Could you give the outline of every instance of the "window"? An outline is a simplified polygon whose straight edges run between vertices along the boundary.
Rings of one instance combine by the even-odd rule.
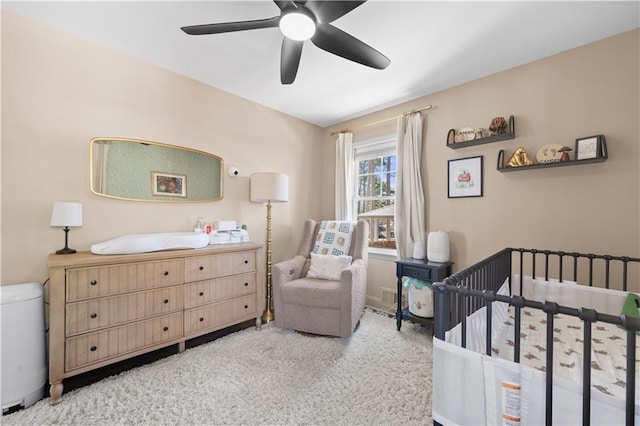
[[[396,145],[395,136],[389,136],[380,139],[361,142],[354,145],[355,178],[354,203],[354,211],[359,219],[368,220],[370,227],[370,234],[369,247],[396,249],[394,226],[396,174]]]

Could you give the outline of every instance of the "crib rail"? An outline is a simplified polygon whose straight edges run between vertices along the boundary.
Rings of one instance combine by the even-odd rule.
[[[534,276],[536,271],[536,258],[540,255],[544,257],[545,280],[549,280],[549,261],[552,256],[557,256],[560,281],[563,280],[564,265],[563,258],[570,257],[573,263],[573,281],[577,281],[578,259],[583,258],[588,259],[589,277],[589,286],[593,285],[593,262],[597,259],[605,260],[605,285],[609,289],[610,265],[613,260],[622,262],[623,289],[627,288],[628,266],[629,262],[640,262],[638,258],[588,254],[557,252],[545,250],[507,248],[447,278],[441,283],[435,283],[433,287],[435,302],[435,323],[434,336],[444,341],[446,331],[461,323],[461,346],[466,349],[467,316],[486,305],[486,355],[492,356],[492,306],[495,301],[511,304],[515,309],[514,340],[514,362],[520,363],[521,310],[525,307],[541,310],[547,314],[546,343],[546,425],[552,425],[553,371],[553,345],[554,315],[559,313],[579,318],[584,322],[583,379],[583,424],[590,425],[591,377],[591,333],[593,324],[598,321],[621,326],[626,330],[626,398],[625,409],[627,425],[633,425],[635,412],[636,334],[640,329],[640,318],[604,314],[591,309],[562,306],[552,301],[540,302],[526,299],[518,295],[510,296],[495,294],[506,279],[512,275],[513,258],[520,261],[518,271],[521,278],[524,274],[525,254],[530,254],[532,262],[531,266]],[[522,295],[522,279],[519,286]]]
[[[551,266],[557,267],[557,274],[553,275],[561,282],[569,280],[594,287],[596,277],[600,279],[603,287],[607,289],[611,289],[611,280],[613,271],[621,273],[621,286],[618,290],[627,291],[628,283],[628,272],[629,264],[640,264],[640,258],[635,258],[624,256],[601,255],[559,251],[516,248],[509,248],[510,252],[518,253],[513,257],[519,261],[514,269],[514,273],[520,273],[520,293],[522,293],[523,277],[527,272],[535,277],[542,259],[542,267],[545,281],[549,279]],[[602,269],[599,274],[594,273],[598,269]],[[580,273],[587,274],[586,280]]]

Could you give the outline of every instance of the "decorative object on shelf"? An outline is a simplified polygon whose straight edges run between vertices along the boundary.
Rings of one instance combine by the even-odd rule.
[[[288,202],[288,176],[280,173],[255,173],[251,175],[250,184],[251,193],[249,198],[253,202],[267,202],[267,208],[266,263],[266,303],[265,310],[261,319],[265,324],[274,319],[272,307],[272,271],[271,206],[272,202]]]
[[[507,129],[507,123],[504,117],[496,117],[494,118],[493,118],[490,124],[489,130],[491,131],[491,135],[495,135],[505,133]]]
[[[450,129],[447,135],[447,146],[453,149],[457,149],[472,146],[489,143],[513,139],[515,138],[515,122],[514,117],[512,114],[509,118],[508,122],[505,122],[505,126],[501,133],[494,134],[494,130],[481,128],[475,130],[473,137],[468,140],[461,140],[458,134],[463,130],[470,131],[473,130],[469,128],[455,129]],[[493,120],[500,118],[505,119],[502,117],[497,117]],[[497,128],[502,128],[500,124]]]
[[[454,142],[464,142],[472,140],[476,138],[476,134],[475,130],[469,127],[463,127],[455,132]]]
[[[557,151],[561,153],[560,162],[565,162],[570,161],[570,159],[569,152],[572,151],[572,148],[565,146],[564,146]]]
[[[448,161],[448,198],[475,197],[483,197],[483,156],[478,156]]]
[[[480,128],[475,130],[475,138],[473,139],[480,139],[486,136],[489,136],[490,134],[488,129],[482,128]]]
[[[602,156],[603,152],[602,143],[604,139],[604,135],[595,135],[593,136],[576,139],[576,152],[575,156],[576,160],[580,160],[597,158]]]
[[[82,226],[83,219],[82,212],[82,204],[74,202],[54,202],[51,217],[50,227],[64,227],[63,231],[65,232],[65,248],[56,251],[56,254],[70,254],[75,253],[77,251],[68,247],[68,237],[69,227]]]
[[[507,163],[508,166],[513,167],[527,166],[533,164],[533,161],[529,157],[524,147],[518,147],[510,158]]]
[[[536,154],[536,159],[538,163],[543,164],[550,163],[559,162],[563,154],[559,150],[564,146],[560,144],[546,144],[539,149]]]

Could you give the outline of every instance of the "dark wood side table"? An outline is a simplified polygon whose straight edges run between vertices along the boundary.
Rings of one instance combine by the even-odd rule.
[[[408,258],[396,261],[397,291],[397,309],[396,316],[397,330],[400,331],[403,318],[416,323],[433,325],[433,318],[426,318],[414,315],[407,309],[402,310],[402,296],[403,288],[402,279],[404,276],[431,282],[438,282],[452,274],[452,268],[453,262],[439,263],[421,259]]]

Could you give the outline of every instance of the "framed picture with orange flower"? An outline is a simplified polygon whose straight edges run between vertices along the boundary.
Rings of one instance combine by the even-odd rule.
[[[448,160],[448,198],[475,197],[483,197],[483,156],[477,156],[460,159]]]
[[[187,198],[187,179],[186,175],[171,174],[160,172],[152,172],[152,195],[157,196],[166,196]]]

